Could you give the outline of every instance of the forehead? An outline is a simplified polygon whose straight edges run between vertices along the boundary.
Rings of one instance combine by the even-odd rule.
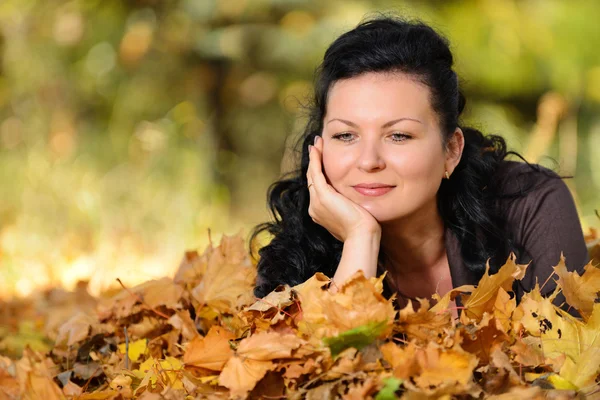
[[[345,118],[360,124],[377,123],[383,119],[387,120],[400,117],[411,117],[424,121],[435,122],[435,114],[431,107],[429,88],[414,77],[403,73],[368,73],[352,78],[336,81],[329,90],[327,102],[327,116],[333,118]]]

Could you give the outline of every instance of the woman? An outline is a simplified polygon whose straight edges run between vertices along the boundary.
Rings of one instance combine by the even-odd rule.
[[[360,268],[367,277],[377,276],[386,271],[385,294],[398,293],[398,307],[418,297],[429,298],[436,292],[442,295],[453,288],[465,284],[476,284],[483,275],[488,260],[492,274],[505,263],[512,251],[521,265],[531,261],[525,278],[514,285],[517,301],[539,281],[540,285],[549,277],[563,251],[569,269],[582,271],[589,258],[573,200],[564,182],[553,172],[538,165],[505,160],[508,153],[504,139],[459,124],[459,117],[465,105],[457,76],[452,69],[453,59],[447,40],[423,23],[385,17],[364,22],[335,40],[326,52],[316,80],[314,104],[301,142],[302,154],[300,170],[270,186],[268,199],[275,221],[256,226],[250,242],[265,229],[275,237],[259,251],[258,274],[255,295],[262,298],[279,284],[297,285],[320,271],[332,278],[334,286],[339,286]],[[545,295],[556,287],[551,279],[542,289]]]

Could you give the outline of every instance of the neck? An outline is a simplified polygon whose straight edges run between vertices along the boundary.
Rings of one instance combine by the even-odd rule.
[[[382,230],[381,247],[384,254],[384,265],[395,276],[426,276],[435,271],[446,254],[444,238],[444,224],[437,209],[436,201],[407,217],[387,223],[382,224]]]

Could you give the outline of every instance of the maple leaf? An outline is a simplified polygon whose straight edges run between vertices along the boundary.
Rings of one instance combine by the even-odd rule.
[[[206,305],[221,313],[232,313],[251,303],[255,300],[253,292],[256,275],[256,270],[251,263],[249,258],[245,251],[244,242],[242,238],[238,236],[231,238],[224,235],[218,248],[210,254],[206,271],[201,281],[192,291],[192,296],[202,305]]]
[[[385,322],[387,328],[381,331],[381,337],[391,333],[396,312],[393,306],[392,299],[388,300],[381,295],[382,288],[381,283],[383,276],[369,280],[363,276],[362,270],[358,270],[351,278],[347,280],[340,290],[333,294],[326,290],[322,289],[324,275],[316,275],[305,283],[294,287],[301,302],[303,311],[302,319],[298,324],[298,330],[314,339],[336,336],[345,331],[372,323]]]
[[[499,287],[493,309],[493,315],[497,323],[498,328],[502,330],[505,333],[509,333],[512,327],[512,322],[511,318],[514,311],[516,307],[516,301],[515,297],[511,298],[507,291]]]
[[[276,332],[260,332],[244,339],[240,342],[237,348],[236,353],[241,356],[256,360],[266,361],[281,358],[287,358],[292,357],[293,350],[297,349],[301,346],[307,344],[307,342],[294,334],[283,334]]]
[[[188,311],[178,311],[170,317],[168,321],[173,327],[181,332],[182,336],[185,340],[191,340],[200,336],[196,328],[194,321],[192,320]]]
[[[473,285],[463,285],[448,291],[442,298],[436,293],[432,295],[432,299],[436,301],[435,305],[431,307],[429,311],[437,313],[441,313],[445,312],[449,310],[452,302],[456,299],[456,297],[463,294],[471,293],[477,288]]]
[[[420,307],[415,311],[411,301],[400,311],[399,316],[395,323],[395,330],[405,333],[408,340],[416,339],[420,343],[425,343],[431,340],[437,341],[445,328],[452,326],[451,315],[449,312],[439,312],[429,308],[429,301],[425,299],[419,299],[420,303]]]
[[[461,345],[464,350],[477,356],[481,364],[486,364],[490,363],[490,356],[493,349],[499,345],[510,341],[510,337],[502,330],[502,325],[494,317],[485,312],[480,322],[475,325],[462,326],[460,330],[463,339]]]
[[[528,336],[526,337],[517,339],[514,344],[510,348],[511,352],[515,355],[515,361],[524,366],[529,366],[536,367],[545,363],[545,358],[541,348],[540,340],[537,338]]]
[[[57,346],[62,345],[71,346],[80,341],[86,339],[89,335],[92,326],[98,324],[96,319],[84,313],[78,313],[70,319],[59,328],[56,343]]]
[[[219,384],[230,389],[231,395],[236,396],[246,397],[247,393],[254,388],[259,381],[264,377],[267,372],[276,368],[276,364],[271,361],[255,360],[248,358],[237,356],[233,356],[228,361],[218,379]]]
[[[168,387],[174,390],[183,389],[183,384],[181,380],[183,368],[182,362],[176,358],[169,356],[161,360],[150,357],[140,365],[139,369],[132,371],[133,375],[142,380],[134,392],[134,394],[147,388],[153,389],[159,385],[163,388]]]
[[[171,278],[166,277],[161,279],[148,281],[129,289],[124,289],[114,296],[108,299],[102,299],[99,303],[97,308],[100,319],[108,319],[112,317],[121,318],[125,318],[136,312],[135,304],[148,308],[153,309],[160,306],[175,310],[181,307],[179,303],[184,289],[179,285],[175,284]]]
[[[595,302],[599,298],[600,288],[600,268],[593,266],[591,262],[584,267],[584,272],[581,276],[575,271],[569,272],[566,267],[564,255],[561,253],[559,264],[553,268],[559,278],[559,283],[566,300],[568,304],[576,308],[584,319],[588,319],[592,312]]]
[[[519,323],[533,336],[541,338],[539,344],[546,358],[555,358],[565,354],[566,358],[560,369],[560,375],[579,388],[592,384],[599,370],[600,362],[600,315],[600,304],[595,305],[589,320],[585,323],[567,313],[554,305],[549,298],[541,298],[537,285],[532,294],[526,294],[515,312],[519,317]]]
[[[25,400],[37,400],[41,399],[48,400],[64,400],[63,394],[53,379],[55,375],[56,365],[49,359],[26,348],[22,358],[16,364],[16,378],[19,383],[20,393],[19,398]]]
[[[224,328],[214,324],[210,329],[206,337],[198,337],[189,342],[187,346],[183,357],[183,361],[186,365],[204,368],[215,371],[221,371],[226,363],[233,354],[228,340],[234,340],[236,336]]]
[[[511,253],[510,257],[504,265],[493,275],[489,276],[489,259],[486,265],[486,271],[475,289],[471,294],[463,303],[465,308],[461,316],[461,322],[468,323],[469,318],[477,320],[481,319],[484,312],[493,313],[493,307],[497,297],[497,291],[501,288],[508,292],[512,289],[512,285],[515,279],[521,280],[525,274],[528,265],[519,265],[515,263],[516,257]]]
[[[451,349],[446,349],[432,342],[428,343],[426,348],[418,348],[415,343],[411,342],[405,347],[400,347],[392,343],[387,343],[380,347],[384,358],[394,369],[394,376],[404,380],[406,386],[412,386],[414,381],[415,390],[419,390],[427,394],[448,394],[468,392],[473,391],[473,371],[478,363],[477,357],[463,350],[458,345]]]

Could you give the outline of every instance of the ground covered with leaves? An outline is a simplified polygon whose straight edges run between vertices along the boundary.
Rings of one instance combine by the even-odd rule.
[[[516,264],[511,257],[496,275],[485,275],[477,286],[462,286],[443,296],[420,300],[420,306],[395,310],[392,300],[382,296],[382,277],[367,279],[359,272],[334,294],[328,288],[330,279],[319,273],[299,286],[281,286],[261,300],[252,295],[257,270],[248,257],[242,236],[224,237],[218,247],[209,246],[203,254],[187,253],[175,277],[155,280],[96,299],[88,295],[83,284],[73,294],[57,290],[46,293],[41,301],[2,303],[2,319],[8,322],[1,332],[0,349],[6,356],[0,356],[0,399],[234,399],[255,398],[278,399],[423,399],[454,398],[537,399],[600,398],[600,305],[597,301],[600,288],[600,269],[590,263],[582,276],[566,271],[564,258],[555,268],[556,292],[544,299],[538,286],[517,304],[510,292],[515,279],[522,279],[528,266]],[[560,290],[570,304],[583,318],[575,318],[551,302]],[[453,318],[453,300],[459,296],[462,304],[459,318]],[[22,345],[18,340],[27,342],[19,356],[7,356]],[[32,333],[44,330],[46,339]]]

